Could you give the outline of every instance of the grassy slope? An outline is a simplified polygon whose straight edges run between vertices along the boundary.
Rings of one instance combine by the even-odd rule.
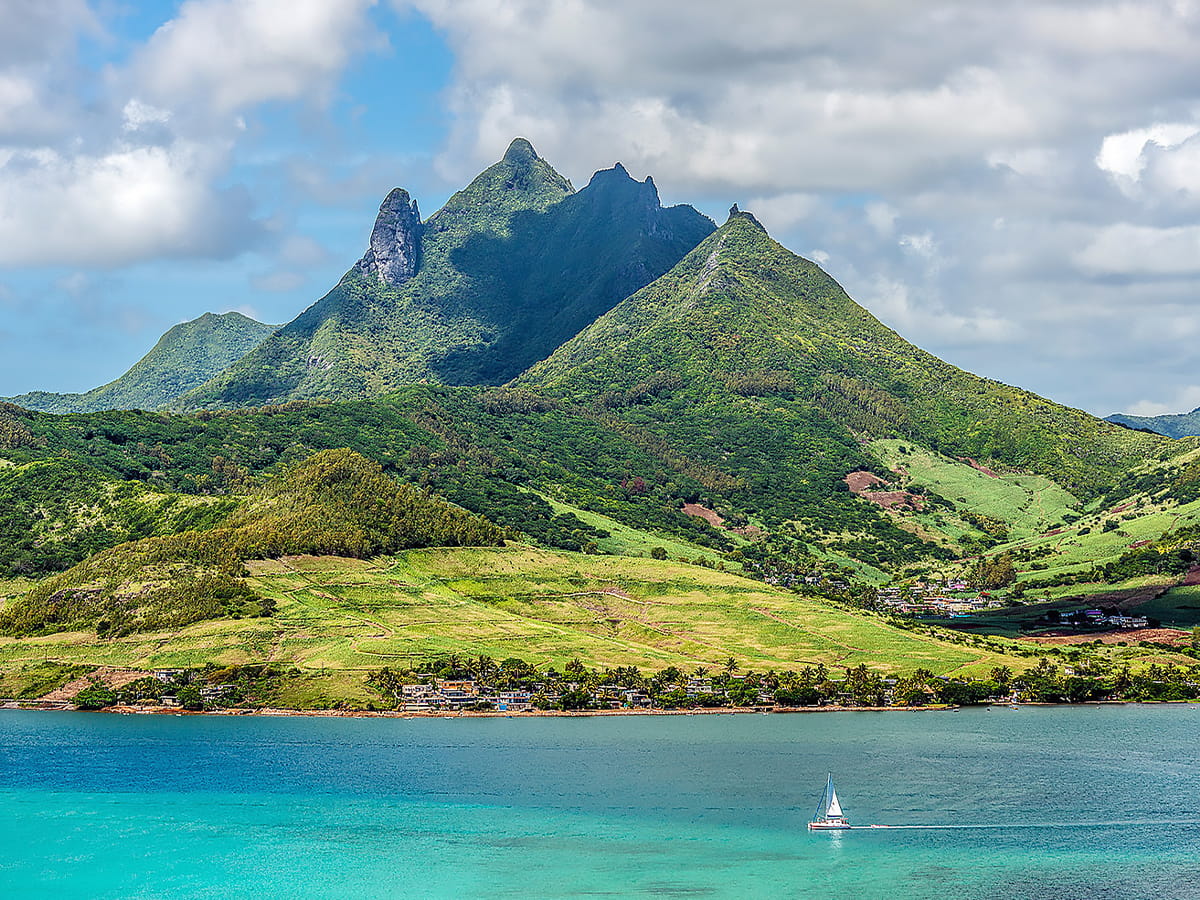
[[[100,637],[160,629],[208,619],[260,614],[263,606],[242,580],[244,560],[310,553],[363,557],[414,547],[495,546],[504,543],[504,531],[492,523],[409,485],[402,485],[383,474],[379,466],[351,450],[331,450],[315,454],[277,478],[254,488],[222,526],[132,541],[98,553],[73,568],[46,579],[0,610],[0,630],[15,636],[93,626]]]
[[[904,466],[908,476],[899,480],[911,486],[919,483],[954,504],[954,512],[903,513],[907,517],[956,541],[965,535],[979,537],[983,534],[959,517],[963,513],[980,513],[1003,520],[1010,526],[1010,539],[989,550],[987,555],[1014,552],[1019,583],[1057,575],[1087,572],[1096,566],[1115,561],[1136,543],[1155,541],[1179,529],[1200,524],[1200,500],[1179,504],[1169,497],[1154,498],[1141,492],[1112,506],[1094,501],[1085,505],[1046,478],[1005,472],[994,478],[969,465],[929,451],[909,441],[885,440],[872,442],[870,449],[889,466]],[[1167,577],[1135,578],[1115,584],[1082,582],[1034,590],[1030,597],[1053,599],[1101,594],[1173,582]],[[1185,448],[1185,454],[1172,464],[1178,466],[1196,455],[1194,450]],[[960,565],[942,565],[943,574],[953,573]],[[1107,522],[1116,522],[1114,530],[1104,530]]]
[[[110,474],[100,474],[79,461],[62,457],[52,457],[24,463],[0,466],[0,574],[41,574],[66,568],[103,549],[121,542],[214,524],[224,518],[236,504],[224,497],[186,495],[166,490],[156,490],[137,480],[121,480]]]
[[[647,529],[634,527],[599,513],[589,511],[554,498],[548,495],[542,494],[555,511],[573,514],[581,520],[598,529],[609,532],[609,536],[598,538],[596,542],[601,553],[621,556],[648,557],[654,547],[663,547],[672,559],[684,558],[691,560],[700,557],[715,563],[723,563],[723,555],[711,549]],[[745,544],[745,539],[737,535],[730,535],[735,544]]]
[[[37,392],[13,398],[12,402],[30,409],[59,414],[87,412],[109,409],[159,409],[167,406],[184,394],[213,377],[259,345],[273,333],[277,326],[260,323],[237,312],[230,312],[220,315],[210,313],[171,328],[142,359],[115,381],[82,394],[60,394]]]
[[[252,587],[280,602],[275,618],[199,623],[173,631],[100,641],[79,632],[18,640],[0,639],[0,667],[10,670],[37,660],[134,667],[179,666],[271,660],[290,663],[308,671],[334,673],[400,663],[432,653],[488,654],[498,659],[513,655],[560,667],[575,656],[597,665],[633,664],[645,667],[718,665],[732,654],[744,668],[784,670],[818,662],[840,666],[863,664],[893,673],[925,667],[939,673],[983,672],[997,663],[1023,669],[1026,658],[896,630],[877,618],[812,601],[734,575],[674,562],[547,552],[522,546],[499,549],[410,551],[373,561],[305,557],[252,564]]]
[[[855,303],[826,272],[775,243],[752,218],[739,213],[659,280],[633,295],[523,376],[521,382],[572,399],[613,401],[614,391],[628,393],[655,372],[677,376],[682,384],[631,404],[621,415],[661,430],[685,430],[689,421],[671,401],[684,396],[717,434],[729,429],[727,419],[755,414],[764,429],[806,431],[823,439],[825,453],[839,442],[839,426],[874,438],[905,437],[953,456],[971,457],[1046,476],[1081,496],[1099,494],[1130,467],[1168,447],[1165,439],[1125,429],[1009,386],[971,375],[909,344]],[[722,449],[743,450],[732,440],[708,448],[716,465]],[[723,463],[740,476],[735,459]],[[808,469],[820,477],[818,457]]]
[[[997,473],[999,477],[993,477],[967,464],[925,449],[909,441],[881,440],[870,444],[871,451],[890,467],[902,467],[907,473],[908,486],[918,484],[930,489],[955,505],[957,512],[972,512],[1000,519],[1008,524],[1010,534],[1014,539],[1029,538],[1062,525],[1064,516],[1077,510],[1080,504],[1076,498],[1049,479],[1040,476],[1012,473]],[[952,517],[941,526],[931,521],[932,517],[918,515],[918,519],[955,537],[973,530],[969,524]]]
[[[1158,598],[1140,605],[1137,609],[1138,613],[1159,619],[1165,626],[1179,628],[1192,628],[1200,624],[1200,586],[1179,586],[1173,588]]]

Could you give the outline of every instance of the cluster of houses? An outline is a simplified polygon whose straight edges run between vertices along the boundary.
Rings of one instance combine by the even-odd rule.
[[[198,683],[197,687],[200,698],[206,705],[215,704],[227,695],[232,693],[235,689],[233,685],[225,684],[212,684]],[[181,669],[159,669],[152,673],[154,679],[167,686],[176,687],[188,680],[192,674],[189,670]],[[163,706],[172,707],[181,705],[178,698],[175,694],[164,694],[158,700]]]
[[[1113,613],[1098,609],[1079,611],[1061,615],[1059,621],[1076,627],[1093,628],[1100,630],[1128,630],[1145,628],[1149,626],[1149,618],[1141,616],[1132,616],[1121,613]]]
[[[446,710],[490,709],[505,712],[521,712],[539,708],[557,708],[567,693],[578,695],[581,690],[585,692],[587,705],[593,709],[651,708],[655,703],[645,690],[617,685],[584,686],[575,682],[559,685],[540,684],[526,690],[496,690],[471,679],[441,679],[426,676],[421,683],[402,685],[400,709],[407,712]],[[711,677],[690,677],[681,689],[690,701],[707,696],[724,696],[728,688],[717,685]],[[774,705],[774,699],[771,691],[763,689],[757,699],[761,705]],[[744,682],[745,676],[735,674],[727,677],[727,682],[734,684]]]
[[[562,686],[536,685],[530,690],[496,690],[469,679],[438,679],[426,676],[427,683],[408,684],[401,687],[401,710],[415,712],[439,710],[490,709],[508,712],[519,712],[556,705],[562,700],[564,691],[579,691],[580,685],[573,683]],[[591,704],[609,708],[638,707],[650,707],[650,698],[645,692],[616,686],[602,686],[591,690],[589,699]]]
[[[892,611],[916,617],[957,618],[967,617],[983,610],[1003,607],[1003,602],[983,593],[973,596],[949,596],[949,594],[968,591],[968,585],[964,582],[948,582],[943,589],[921,583],[905,588],[889,588],[878,591],[877,601],[880,605]]]

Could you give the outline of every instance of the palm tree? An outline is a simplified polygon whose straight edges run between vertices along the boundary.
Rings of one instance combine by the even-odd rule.
[[[735,658],[729,656],[724,665],[725,672],[728,676],[732,676],[739,666]]]

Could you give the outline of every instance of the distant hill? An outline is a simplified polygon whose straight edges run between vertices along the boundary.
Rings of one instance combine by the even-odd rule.
[[[632,293],[664,273],[716,227],[690,206],[662,208],[653,181],[637,182],[619,165],[599,173],[578,193],[522,139],[516,139],[500,161],[487,169],[424,223],[408,193],[396,188],[383,202],[365,255],[327,295],[226,371],[183,398],[184,408],[215,408],[260,405],[298,399],[348,399],[376,397],[409,383],[498,384],[508,381]]]
[[[89,412],[113,409],[138,409],[153,410],[166,407],[186,392],[203,383],[243,356],[274,332],[277,326],[264,324],[236,312],[218,315],[210,313],[171,328],[142,359],[117,380],[82,394],[34,392],[7,399],[12,403],[28,409],[59,414]]]
[[[1136,429],[1145,429],[1172,438],[1181,438],[1191,436],[1200,436],[1200,407],[1188,413],[1178,414],[1168,414],[1157,416],[1139,416],[1123,414],[1115,414],[1107,417],[1106,421]]]

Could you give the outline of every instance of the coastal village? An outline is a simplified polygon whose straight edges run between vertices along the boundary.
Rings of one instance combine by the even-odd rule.
[[[1002,665],[979,677],[950,677],[921,669],[894,678],[860,667],[839,669],[808,665],[798,672],[742,672],[733,658],[715,670],[701,665],[689,673],[672,666],[650,675],[632,667],[589,669],[574,659],[561,671],[536,668],[517,658],[497,662],[483,656],[454,663],[438,660],[418,670],[386,667],[367,673],[364,683],[375,700],[314,703],[310,709],[347,713],[382,713],[412,715],[585,713],[726,710],[783,711],[800,708],[902,708],[990,704],[1108,701],[1191,700],[1200,697],[1200,666],[1152,665],[1141,671],[1103,667],[1086,659],[1040,659],[1036,667],[1019,674]],[[127,712],[206,711],[248,712],[277,710],[279,693],[305,673],[265,664],[223,668],[135,670],[103,669],[82,677],[67,688],[35,700],[0,699],[0,708],[81,709]]]

